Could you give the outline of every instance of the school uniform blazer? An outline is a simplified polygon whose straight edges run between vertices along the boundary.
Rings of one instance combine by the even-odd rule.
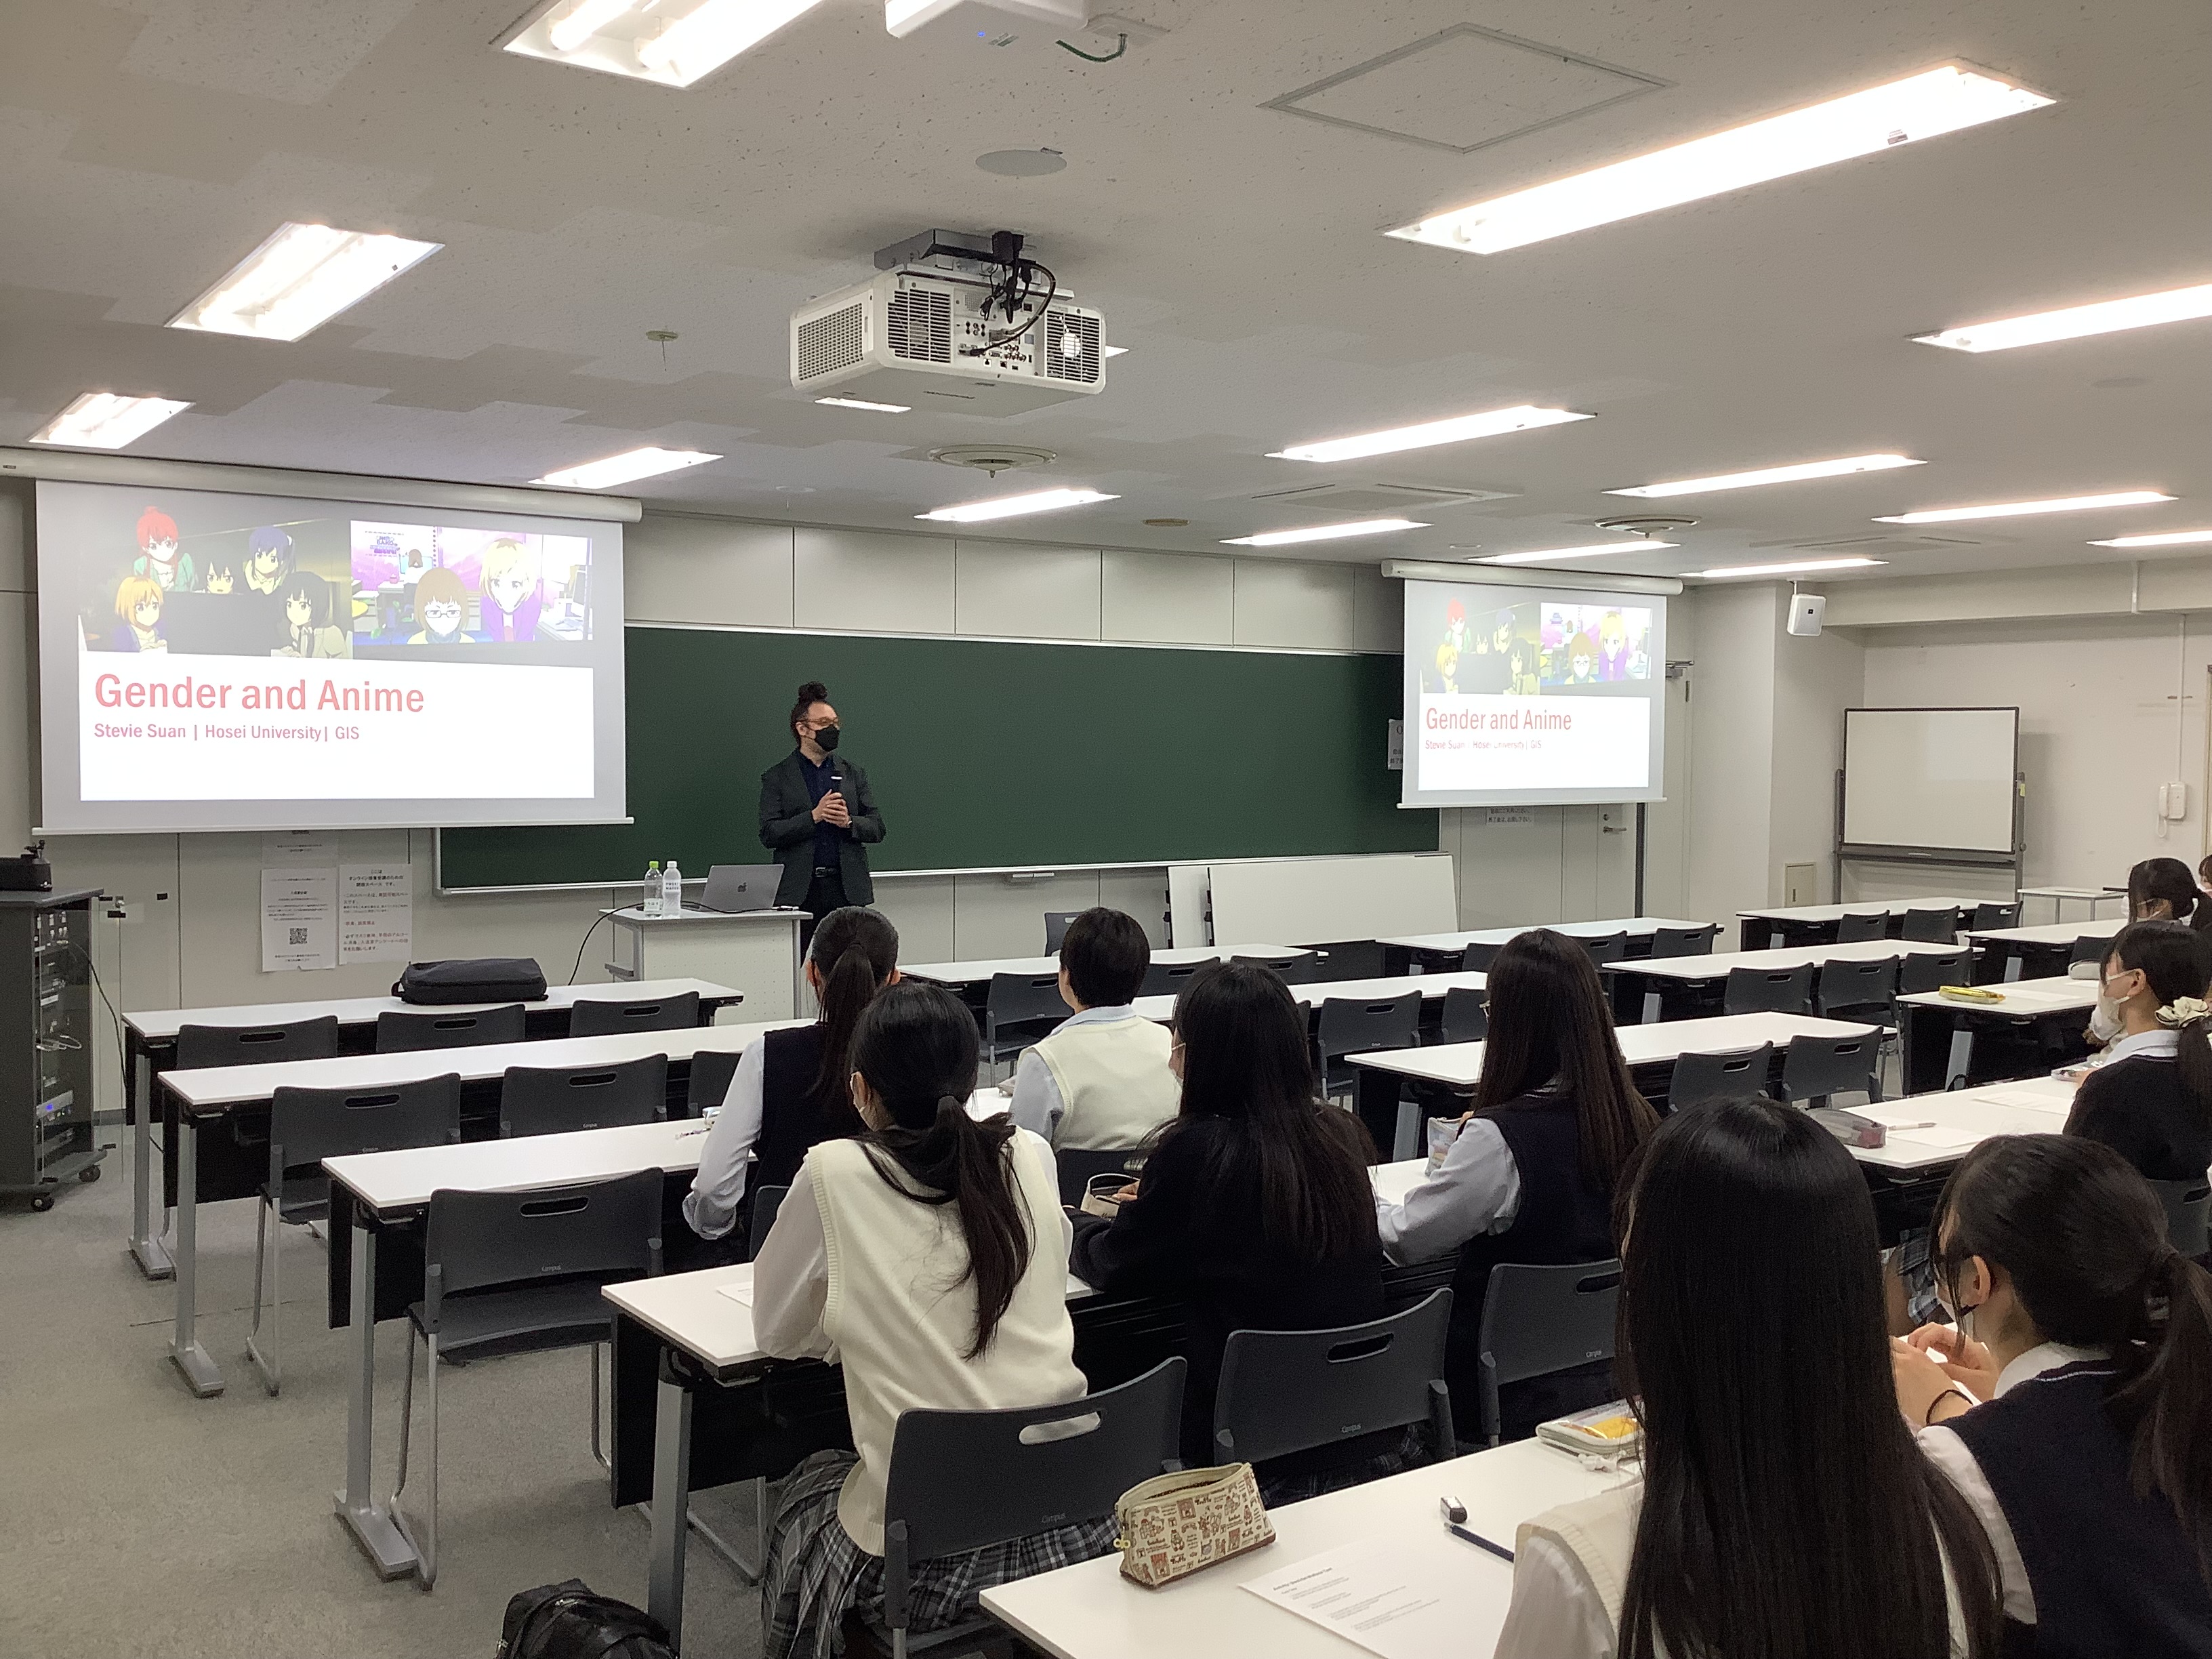
[[[803,903],[811,883],[816,824],[811,814],[814,803],[797,749],[763,775],[759,802],[760,840],[782,869],[775,899],[779,905],[793,908]],[[846,899],[854,905],[871,905],[874,895],[864,846],[883,841],[886,830],[864,769],[841,754],[836,757],[851,819],[849,831],[840,839],[840,868]]]

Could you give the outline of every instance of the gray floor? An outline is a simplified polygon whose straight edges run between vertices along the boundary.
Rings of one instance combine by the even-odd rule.
[[[9,1653],[52,1659],[77,1656],[345,1656],[347,1659],[489,1656],[511,1593],[574,1576],[603,1593],[643,1602],[648,1528],[638,1512],[613,1510],[589,1449],[586,1359],[581,1351],[471,1365],[442,1378],[441,1561],[435,1592],[378,1581],[332,1514],[331,1496],[343,1473],[345,1334],[322,1329],[323,1247],[300,1230],[286,1230],[285,1389],[271,1399],[242,1355],[252,1286],[253,1205],[239,1201],[201,1212],[201,1334],[229,1384],[220,1398],[195,1401],[166,1358],[172,1287],[143,1280],[126,1256],[127,1162],[115,1152],[100,1182],[64,1191],[52,1212],[33,1214],[20,1199],[0,1199],[0,1604]],[[696,1542],[690,1554],[686,1650],[704,1656],[759,1653],[757,1595]],[[380,1330],[378,1492],[388,1488],[395,1463],[402,1327]],[[702,1495],[701,1518],[750,1546],[737,1492]]]

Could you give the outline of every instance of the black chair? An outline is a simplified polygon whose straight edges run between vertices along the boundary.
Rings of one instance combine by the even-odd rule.
[[[339,1025],[336,1015],[311,1019],[255,1026],[181,1026],[177,1036],[175,1066],[179,1070],[283,1062],[332,1057],[339,1052]]]
[[[1584,947],[1594,964],[1601,966],[1619,963],[1626,953],[1627,934],[1623,931],[1601,937],[1568,936]]]
[[[1440,1038],[1446,1044],[1486,1040],[1487,1033],[1487,991],[1456,986],[1445,991],[1440,1020]]]
[[[1494,962],[1503,947],[1500,944],[1474,943],[1468,945],[1462,953],[1460,966],[1462,971],[1486,971]]]
[[[522,1042],[526,1037],[525,1009],[516,1004],[475,1012],[415,1013],[389,1010],[378,1014],[374,1033],[374,1052],[380,1054],[421,1051]]]
[[[653,1031],[686,1029],[699,1025],[699,995],[693,991],[663,999],[623,1000],[581,999],[572,1006],[568,1035],[572,1036],[603,1036],[622,1032]]]
[[[736,1051],[699,1050],[690,1059],[686,1095],[686,1116],[696,1120],[707,1108],[718,1108],[723,1103],[742,1054]]]
[[[425,1285],[422,1300],[409,1307],[398,1472],[389,1504],[391,1517],[418,1553],[421,1588],[431,1589],[436,1576],[439,1449],[438,1374],[440,1364],[589,1345],[592,1349],[591,1417],[592,1453],[600,1455],[599,1347],[612,1339],[614,1309],[601,1295],[602,1287],[660,1273],[664,1172],[652,1169],[601,1182],[499,1193],[438,1190],[432,1194],[424,1229]],[[399,1503],[408,1476],[416,1336],[420,1333],[427,1352],[428,1504],[423,1536],[417,1540]]]
[[[1916,953],[1905,956],[1899,961],[1899,995],[1936,991],[1947,985],[1960,985],[1970,982],[1972,949],[1962,947],[1955,951],[1942,953]]]
[[[1054,1155],[1061,1201],[1067,1206],[1080,1206],[1091,1180],[1101,1175],[1114,1174],[1127,1181],[1137,1181],[1146,1158],[1146,1149],[1139,1146],[1110,1149],[1057,1149]]]
[[[2084,963],[2102,963],[2111,954],[2113,935],[2085,935],[2076,938],[2071,948],[2069,958],[2069,966]]]
[[[500,1133],[502,1137],[562,1133],[655,1121],[666,1117],[666,1057],[656,1054],[611,1065],[554,1067],[507,1067],[503,1075],[500,1106]]]
[[[1838,920],[1836,943],[1853,943],[1880,939],[1888,936],[1889,915],[1886,912],[1868,914],[1846,914]]]
[[[1787,969],[1735,967],[1729,971],[1723,994],[1723,1012],[1731,1015],[1759,1012],[1772,1012],[1810,1015],[1815,964],[1808,963]]]
[[[1719,926],[1715,924],[1703,927],[1692,928],[1662,927],[1655,931],[1650,956],[1654,959],[1711,954]]]
[[[1432,1456],[1440,1461],[1456,1453],[1444,1360],[1453,1292],[1446,1286],[1401,1312],[1360,1324],[1315,1331],[1234,1331],[1224,1348],[1212,1427],[1213,1461],[1255,1462],[1340,1443],[1363,1435],[1426,1422],[1431,1431]]]
[[[1613,1358],[1620,1263],[1613,1260],[1566,1265],[1498,1264],[1492,1267],[1478,1334],[1479,1425],[1484,1444],[1498,1445],[1503,1428],[1498,1392],[1504,1386]]]
[[[1060,949],[1068,926],[1080,912],[1044,912],[1045,949],[1046,954],[1057,954]]]
[[[459,1136],[459,1076],[449,1073],[428,1079],[359,1090],[277,1087],[271,1096],[268,1173],[257,1205],[253,1315],[246,1353],[261,1372],[267,1393],[276,1395],[281,1389],[281,1228],[270,1229],[270,1221],[300,1225],[329,1218],[329,1181],[321,1166],[325,1158],[458,1142]],[[258,1344],[262,1320],[264,1262],[270,1293],[268,1348],[264,1355]]]
[[[1672,1112],[1708,1099],[1749,1097],[1765,1095],[1773,1047],[1770,1042],[1752,1048],[1721,1052],[1680,1054],[1673,1064],[1667,1092],[1668,1109]]]
[[[754,1190],[749,1218],[746,1261],[756,1259],[790,1189],[789,1185],[767,1185]]]
[[[1385,974],[1384,950],[1379,940],[1354,940],[1328,943],[1318,950],[1320,976],[1325,981],[1382,977]]]
[[[1949,944],[1955,942],[1960,928],[1960,911],[1956,906],[1931,908],[1908,908],[1903,919],[1899,936],[1905,940]]]
[[[1850,1010],[1875,1010],[1880,1017],[1886,1017],[1899,981],[1899,964],[1897,957],[1883,957],[1873,960],[1830,960],[1819,964],[1815,1011],[1823,1018],[1837,1018]]]
[[[1970,926],[1975,931],[2008,929],[2018,927],[2022,906],[2017,902],[2009,904],[1998,902],[1979,902],[1974,908]]]
[[[1191,978],[1204,970],[1217,964],[1212,961],[1202,960],[1195,963],[1152,963],[1148,967],[1139,989],[1139,995],[1177,995]]]
[[[1419,1043],[1422,996],[1417,989],[1396,997],[1373,1000],[1325,998],[1320,1005],[1316,1042],[1321,1065],[1324,1095],[1348,1094],[1354,1085],[1354,1074],[1349,1066],[1337,1064],[1345,1055],[1382,1049],[1412,1048]]]
[[[2148,1183],[2159,1195],[2166,1211],[2170,1243],[2181,1255],[2202,1261],[2212,1249],[2212,1182],[2201,1176],[2193,1179],[2176,1181],[2153,1181]]]
[[[1785,1046],[1780,1097],[1794,1104],[1826,1104],[1834,1094],[1863,1092],[1873,1103],[1881,1100],[1879,1071],[1881,1042],[1878,1034],[1871,1033],[1855,1036],[1796,1036]]]
[[[1178,1436],[1186,1361],[1176,1356],[1127,1383],[1060,1405],[998,1410],[908,1410],[897,1418],[885,1481],[883,1618],[863,1621],[896,1658],[997,1632],[1000,1627],[982,1616],[947,1629],[910,1638],[911,1569],[917,1563],[1030,1536],[1076,1522],[1111,1517],[1116,1500],[1133,1486],[1178,1466]],[[1048,1435],[1029,1432],[1048,1425],[1061,1431]]]
[[[1231,956],[1232,963],[1267,968],[1274,970],[1287,984],[1303,984],[1318,982],[1323,978],[1320,952],[1314,951],[1304,951],[1287,957]]]
[[[1060,993],[1057,972],[1044,975],[1002,973],[993,974],[986,995],[982,1060],[991,1066],[1019,1053],[1046,1036],[1071,1012]]]

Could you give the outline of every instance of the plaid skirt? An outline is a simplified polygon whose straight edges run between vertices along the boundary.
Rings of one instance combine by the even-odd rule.
[[[883,1559],[862,1550],[846,1531],[836,1513],[838,1496],[857,1459],[850,1451],[817,1451],[800,1462],[782,1488],[771,1525],[762,1585],[764,1659],[838,1659],[843,1650],[842,1624],[848,1610],[879,1615],[883,1602]],[[1111,1553],[1116,1529],[1111,1516],[966,1553],[915,1563],[910,1569],[909,1632],[918,1634],[955,1625],[975,1615],[981,1590]]]

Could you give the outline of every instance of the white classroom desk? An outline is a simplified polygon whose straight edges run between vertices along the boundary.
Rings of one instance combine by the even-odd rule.
[[[950,988],[987,985],[994,975],[1001,974],[1036,976],[1059,973],[1060,963],[1057,955],[900,965],[902,977],[924,980]],[[1166,948],[1152,951],[1149,960],[1154,965],[1178,966],[1225,960],[1233,956],[1288,958],[1306,954],[1302,949],[1270,944]]]
[[[160,1085],[178,1100],[177,1203],[173,1253],[176,1303],[170,1353],[194,1395],[205,1399],[223,1392],[221,1371],[198,1339],[196,1327],[198,1120],[270,1101],[278,1087],[367,1090],[457,1073],[465,1083],[500,1078],[510,1066],[550,1067],[612,1065],[658,1054],[684,1061],[704,1052],[738,1053],[767,1030],[807,1022],[778,1021],[386,1054],[350,1055],[260,1065],[175,1070],[160,1073]]]
[[[1684,1054],[1734,1052],[1771,1042],[1778,1050],[1795,1036],[1854,1036],[1875,1034],[1880,1029],[1868,1024],[1768,1012],[1618,1027],[1615,1035],[1626,1061],[1631,1067],[1670,1062]],[[1348,1056],[1352,1064],[1409,1079],[1470,1090],[1479,1079],[1485,1043],[1476,1042],[1398,1050],[1384,1050]]]
[[[1653,938],[1662,929],[1694,930],[1709,933],[1717,931],[1718,923],[1642,916],[1580,921],[1535,922],[1501,927],[1386,938],[1378,941],[1381,945],[1414,951],[1447,954],[1476,945],[1502,945],[1527,932],[1545,930],[1578,939],[1606,939],[1622,933],[1632,939]]]
[[[709,976],[743,987],[763,1018],[797,1016],[807,1006],[799,933],[808,919],[803,909],[771,908],[745,912],[722,912],[688,904],[675,913],[648,918],[639,906],[629,905],[601,912],[612,922],[607,969],[617,981],[641,982],[684,974]]]
[[[1784,942],[1783,928],[1787,925],[1827,926],[1838,923],[1848,916],[1881,914],[1898,918],[1912,910],[1957,909],[1963,919],[1972,915],[1977,902],[1948,896],[1929,896],[1886,900],[1868,899],[1843,904],[1758,908],[1738,911],[1741,937],[1747,941],[1758,923],[1771,923],[1771,943],[1778,946]]]
[[[2030,949],[2048,951],[2071,945],[2078,939],[2087,938],[2110,939],[2125,925],[2124,918],[2092,918],[2069,923],[2056,923],[1992,930],[1968,930],[1966,936],[1975,945],[2002,952],[2005,958],[2002,981],[2015,981],[2022,976],[2024,962]]]
[[[1483,990],[1487,980],[1485,973],[1463,971],[1297,984],[1288,987],[1295,1000],[1308,1011],[1316,1010],[1327,1000],[1371,1001],[1390,999],[1417,992],[1425,1001],[1441,1000],[1452,989]],[[1131,1006],[1140,1017],[1164,1024],[1172,1020],[1176,996],[1165,994],[1136,998]]]
[[[1954,944],[1884,939],[1754,950],[1687,957],[1636,959],[1604,964],[1607,970],[1647,981],[1640,1016],[1644,1023],[1655,1022],[1660,1011],[1661,995],[1647,981],[1663,979],[1684,985],[1725,981],[1733,969],[1741,967],[1765,972],[1786,971],[1809,964],[1816,967],[1829,962],[1869,962],[1913,955],[1956,956],[1967,947]]]
[[[1940,991],[1908,994],[1897,999],[1900,1012],[1900,1040],[1907,1087],[1926,1089],[1970,1075],[1975,1023],[1968,1019],[1930,1020],[1931,1014],[1982,1016],[1990,1020],[2038,1020],[2059,1016],[2087,1015],[2100,990],[2098,981],[2061,976],[2031,980],[2015,980],[1978,988],[1996,992],[1999,1000],[1987,1001],[1943,995]],[[1927,1024],[1948,1036],[1940,1074],[1933,1069],[1937,1063],[1921,1028]]]
[[[1221,1656],[1266,1656],[1266,1659],[1357,1659],[1364,1649],[1241,1588],[1245,1582],[1277,1574],[1305,1558],[1356,1543],[1422,1548],[1443,1535],[1437,1500],[1449,1493],[1468,1506],[1469,1529],[1512,1548],[1521,1523],[1557,1505],[1594,1496],[1636,1476],[1589,1469],[1575,1456],[1533,1438],[1412,1470],[1269,1511],[1275,1543],[1160,1589],[1148,1589],[1121,1577],[1119,1553],[984,1590],[982,1607],[1028,1642],[1060,1659],[1221,1659]],[[1453,1539],[1465,1557],[1444,1591],[1464,1613],[1465,1644],[1455,1648],[1449,1659],[1488,1659],[1510,1600],[1512,1567],[1474,1547]]]
[[[2089,919],[2096,919],[2099,907],[2104,902],[2116,901],[2124,902],[2128,890],[2124,886],[2117,887],[2106,884],[2094,887],[2063,885],[2052,885],[2019,888],[2016,896],[2021,901],[2034,898],[2048,900],[2051,902],[2053,922],[2062,921],[2066,902],[2079,902],[2086,905]]]
[[[129,1056],[130,1104],[137,1131],[134,1138],[130,1252],[146,1278],[167,1279],[173,1269],[169,1249],[152,1227],[150,1118],[153,1050],[173,1048],[183,1026],[253,1027],[335,1017],[341,1026],[373,1026],[382,1012],[454,1014],[489,1012],[513,1002],[422,1005],[386,995],[313,1001],[138,1011],[122,1014]],[[742,1003],[743,994],[726,985],[692,977],[663,981],[550,988],[545,998],[520,1004],[526,1011],[569,1008],[580,1000],[647,1000],[696,992],[705,1011]]]
[[[1884,1124],[1890,1130],[1884,1147],[1849,1149],[1861,1164],[1903,1175],[1922,1174],[1957,1162],[1982,1140],[1999,1135],[2063,1133],[2072,1104],[2075,1085],[2053,1078],[2042,1077],[1917,1095],[1852,1109],[1858,1115]]]

